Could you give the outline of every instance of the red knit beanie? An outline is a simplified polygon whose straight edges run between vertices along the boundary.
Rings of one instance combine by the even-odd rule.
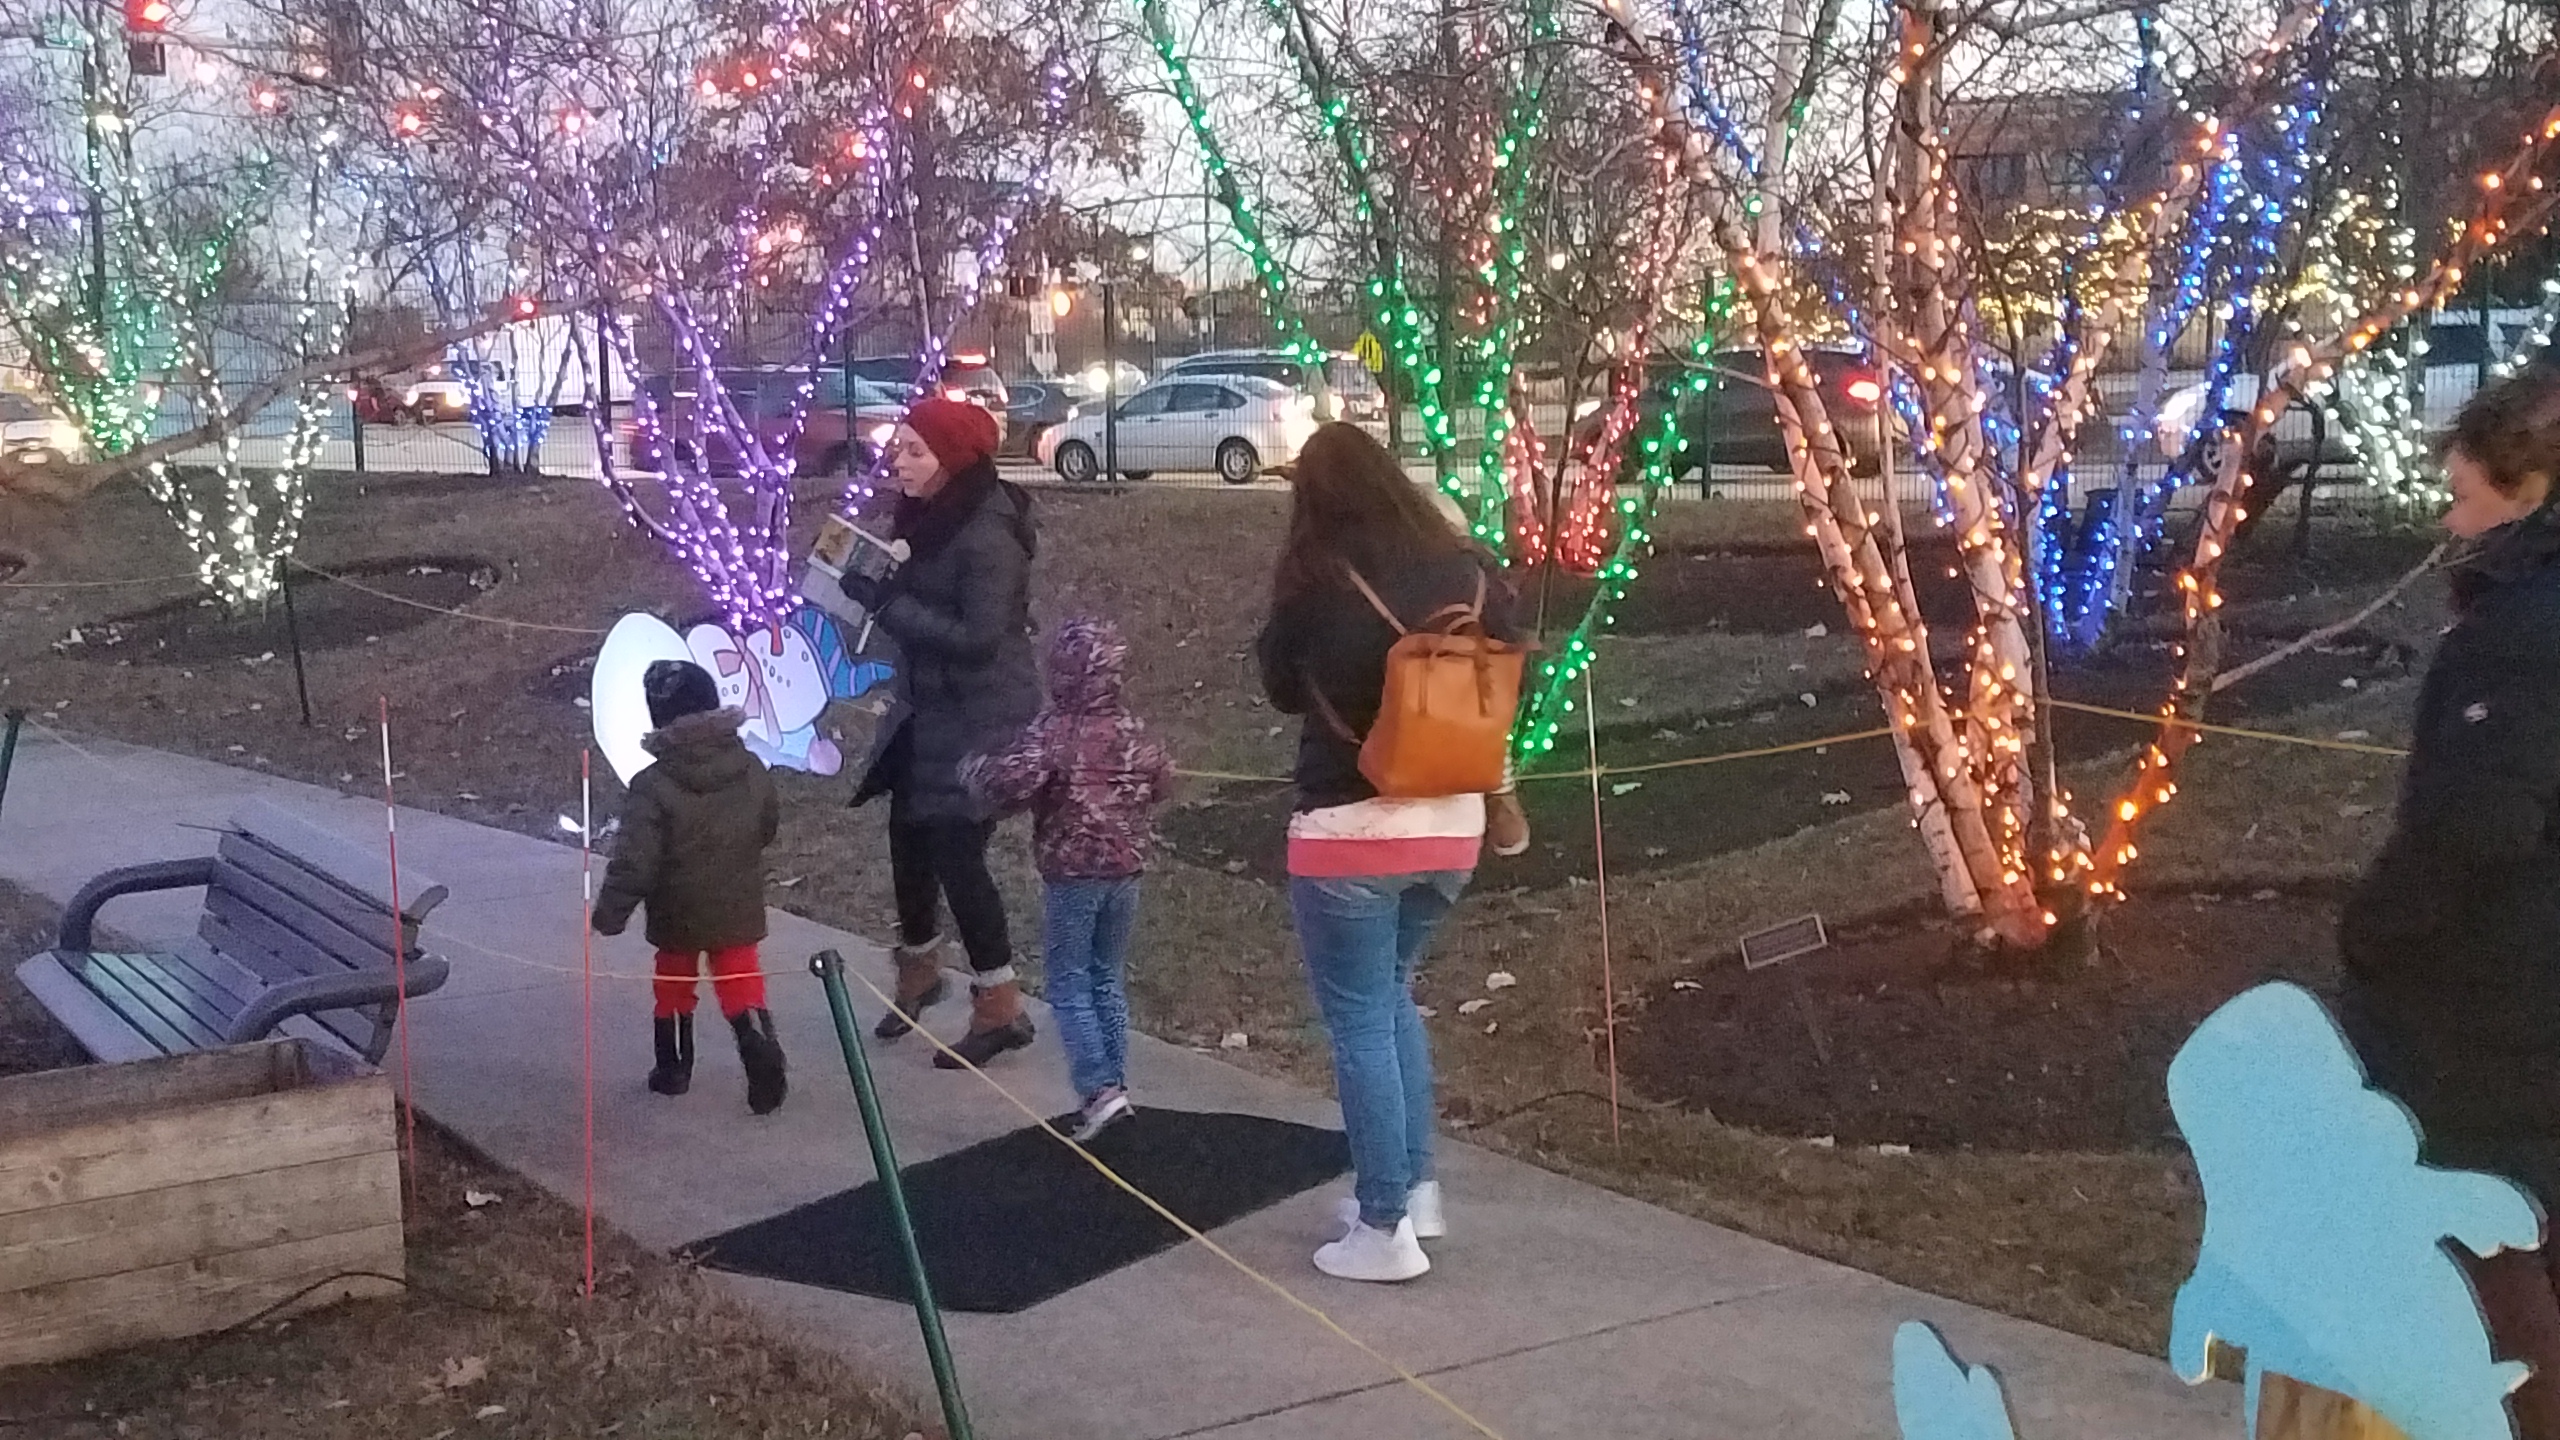
[[[918,401],[907,410],[904,423],[916,432],[947,470],[955,473],[975,463],[992,459],[1000,443],[1000,433],[993,415],[975,404],[938,397]]]

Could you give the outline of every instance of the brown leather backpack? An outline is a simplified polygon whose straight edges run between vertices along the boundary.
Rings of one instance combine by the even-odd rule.
[[[1431,798],[1496,792],[1505,782],[1510,737],[1525,665],[1526,649],[1490,637],[1482,622],[1488,582],[1480,569],[1473,601],[1445,607],[1409,629],[1359,573],[1348,571],[1350,582],[1399,636],[1386,655],[1380,711],[1366,738],[1353,733],[1319,693],[1316,704],[1337,734],[1360,745],[1359,770],[1379,795],[1391,798]]]

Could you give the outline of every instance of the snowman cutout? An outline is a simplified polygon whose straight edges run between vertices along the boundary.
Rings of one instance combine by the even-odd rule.
[[[778,623],[740,636],[715,623],[696,625],[685,637],[686,648],[717,684],[722,705],[740,710],[745,718],[739,734],[746,745],[766,766],[799,769],[823,776],[835,775],[842,767],[841,751],[816,725],[831,697],[827,678],[809,638],[795,625]]]

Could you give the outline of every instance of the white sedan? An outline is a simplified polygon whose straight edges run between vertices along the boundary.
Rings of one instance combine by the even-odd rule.
[[[37,399],[14,392],[0,392],[0,449],[24,463],[37,464],[81,460],[87,447],[81,429]]]
[[[1185,374],[1156,382],[1124,400],[1117,411],[1116,444],[1119,470],[1136,477],[1157,471],[1211,471],[1230,484],[1246,484],[1267,471],[1290,464],[1317,427],[1312,399],[1290,388],[1260,377]],[[1070,483],[1086,483],[1100,476],[1106,452],[1105,413],[1098,405],[1089,412],[1079,409],[1041,435],[1036,457]]]

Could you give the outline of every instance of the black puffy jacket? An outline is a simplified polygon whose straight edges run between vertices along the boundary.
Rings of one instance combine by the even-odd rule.
[[[2560,1204],[2560,508],[2548,508],[2497,533],[2452,575],[2461,619],[2445,637],[2423,685],[2394,833],[2349,901],[2341,928],[2347,1026],[2377,1085],[2409,1104],[2421,1123],[2430,1164],[2502,1173]]]
[[[1257,639],[1257,654],[1264,688],[1275,710],[1304,717],[1294,772],[1297,811],[1309,811],[1369,800],[1377,793],[1359,771],[1359,744],[1334,727],[1334,718],[1355,735],[1366,735],[1382,704],[1387,654],[1399,635],[1347,581],[1294,597],[1277,608]],[[1472,603],[1483,580],[1485,631],[1499,640],[1518,641],[1511,591],[1492,558],[1470,549],[1418,561],[1362,563],[1361,574],[1408,628],[1450,605]]]
[[[900,502],[892,530],[912,546],[910,559],[893,574],[879,598],[876,621],[900,653],[892,709],[880,727],[855,804],[890,793],[896,822],[987,818],[987,811],[962,785],[958,772],[962,759],[1006,745],[1039,710],[1041,698],[1029,605],[1030,570],[1037,540],[1026,493],[999,480],[991,462],[957,471],[942,491],[924,503]]]

